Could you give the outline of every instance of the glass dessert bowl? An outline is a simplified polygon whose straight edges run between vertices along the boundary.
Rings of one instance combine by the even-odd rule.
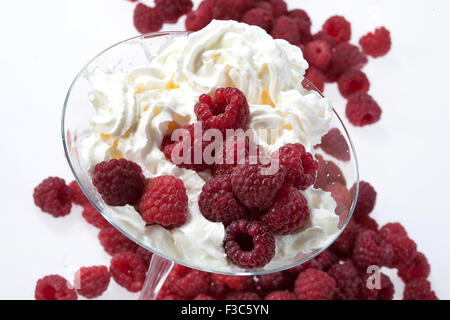
[[[143,299],[154,298],[161,284],[173,264],[176,263],[208,272],[238,275],[256,275],[280,271],[300,265],[312,259],[330,246],[343,230],[351,218],[356,202],[359,180],[357,159],[352,143],[347,131],[334,109],[328,126],[339,133],[340,141],[346,151],[344,157],[336,158],[325,152],[326,148],[314,147],[315,156],[319,164],[317,181],[321,180],[319,188],[333,194],[336,184],[346,184],[347,190],[354,186],[353,191],[348,193],[349,197],[345,203],[339,203],[336,196],[337,207],[334,209],[338,220],[338,230],[328,237],[317,246],[304,252],[300,251],[295,255],[260,268],[246,270],[241,268],[228,269],[197,262],[195,255],[189,259],[181,259],[152,245],[142,236],[137,235],[131,224],[126,219],[118,221],[112,208],[106,204],[92,183],[92,177],[82,160],[83,154],[82,141],[92,133],[93,129],[91,121],[96,112],[89,97],[92,89],[88,76],[98,69],[108,72],[122,72],[127,73],[138,68],[148,66],[151,61],[178,38],[186,38],[189,34],[185,32],[161,32],[136,37],[119,43],[105,50],[90,61],[80,72],[75,79],[70,88],[65,101],[62,117],[62,137],[66,156],[72,171],[81,188],[94,207],[115,227],[126,236],[141,246],[154,253],[148,274],[148,278],[142,294]],[[306,78],[303,82],[303,87],[318,97],[324,98],[321,94]],[[339,174],[335,169],[339,167]]]

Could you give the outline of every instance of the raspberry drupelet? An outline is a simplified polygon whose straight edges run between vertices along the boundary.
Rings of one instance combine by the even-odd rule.
[[[129,252],[122,252],[124,253],[119,253],[113,256],[111,260],[110,269],[111,274],[113,278],[117,283],[131,292],[137,292],[141,290],[143,286],[145,280],[146,274],[146,269],[144,264],[140,258],[133,253]]]
[[[114,159],[98,163],[94,168],[92,181],[98,192],[99,192],[106,204],[113,206],[135,205],[140,198],[145,188],[145,177],[143,176],[141,167],[134,162],[122,158],[120,159]]]
[[[264,266],[271,260],[275,253],[275,240],[273,236],[261,222],[251,222],[244,220],[238,220],[233,222],[227,227],[224,242],[225,252],[230,260],[239,267],[247,269],[259,268]]]
[[[57,275],[48,275],[38,280],[36,284],[35,291],[35,300],[77,300],[77,295],[74,288],[73,290],[67,280],[61,276]]]
[[[65,216],[69,214],[72,206],[71,192],[69,188],[63,179],[56,177],[50,177],[43,180],[34,190],[33,196],[34,202],[42,211],[48,213],[56,218]]]
[[[108,287],[110,280],[111,276],[106,266],[94,266],[90,267],[83,267],[78,270],[75,275],[75,281],[77,293],[89,299],[91,299],[100,296],[105,292]]]
[[[380,57],[386,55],[390,51],[391,47],[391,39],[390,32],[384,27],[376,28],[374,32],[370,32],[361,38],[359,42],[363,50],[366,54],[375,58]]]

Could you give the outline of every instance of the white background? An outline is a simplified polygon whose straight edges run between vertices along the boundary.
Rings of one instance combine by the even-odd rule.
[[[1,152],[0,183],[1,214],[0,227],[0,299],[21,298],[32,299],[36,280],[44,275],[58,273],[71,280],[78,267],[99,264],[109,265],[109,257],[103,250],[97,240],[97,230],[83,220],[78,207],[67,217],[56,219],[39,211],[33,204],[32,196],[33,188],[43,179],[50,175],[63,177],[68,181],[73,180],[64,156],[60,134],[60,116],[67,89],[78,70],[93,56],[113,43],[137,35],[132,23],[133,4],[123,0],[24,0],[20,1],[0,1],[0,30],[1,38],[0,61],[0,148]],[[450,28],[450,0],[409,1],[375,0],[358,1],[290,0],[290,8],[303,7],[310,15],[313,22],[313,31],[317,31],[328,17],[334,14],[342,14],[352,22],[354,44],[362,35],[380,25],[384,25],[392,31],[393,49],[386,57],[370,61],[365,70],[371,82],[370,92],[384,109],[381,121],[373,126],[358,128],[348,125],[359,157],[361,177],[374,185],[378,192],[378,199],[374,217],[381,223],[400,220],[432,264],[431,281],[439,298],[450,299],[449,252],[450,215],[449,132],[450,109],[448,87],[450,75],[448,32]],[[113,299],[137,298],[113,282],[103,298]],[[325,91],[340,114],[344,113],[345,104],[334,85],[328,85]],[[165,29],[183,29],[183,20],[177,25],[166,25]]]

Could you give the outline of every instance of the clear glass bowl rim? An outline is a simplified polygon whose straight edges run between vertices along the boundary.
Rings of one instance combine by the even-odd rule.
[[[156,254],[165,259],[187,267],[207,272],[231,275],[260,275],[283,271],[300,265],[313,259],[324,251],[337,239],[347,226],[354,212],[356,201],[352,201],[349,215],[346,222],[340,230],[336,238],[329,245],[322,248],[310,256],[298,262],[291,265],[281,267],[271,270],[244,271],[240,272],[215,270],[205,267],[193,266],[186,262],[171,258],[166,255],[155,250],[135,239],[119,226],[103,212],[91,198],[80,181],[72,163],[65,135],[65,127],[66,111],[70,97],[73,88],[92,63],[106,52],[122,44],[132,41],[164,36],[177,35],[186,35],[190,33],[186,31],[165,31],[145,34],[133,37],[116,43],[103,50],[87,62],[84,66],[78,73],[70,86],[64,102],[61,119],[61,131],[62,141],[66,158],[70,168],[75,178],[81,189],[90,202],[102,215],[109,223],[125,236],[137,244],[143,247],[154,254]],[[333,108],[334,113],[340,123],[350,145],[350,151],[355,163],[355,179],[356,189],[354,199],[357,199],[359,192],[359,167],[357,157],[352,140],[344,124],[335,109]],[[323,96],[321,92],[308,80],[305,78],[303,79],[319,94]]]

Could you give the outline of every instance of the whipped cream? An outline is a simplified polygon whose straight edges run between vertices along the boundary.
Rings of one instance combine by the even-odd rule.
[[[225,272],[243,271],[228,260],[223,248],[224,225],[205,220],[199,209],[198,202],[202,187],[211,176],[206,172],[198,173],[192,170],[179,168],[165,158],[159,147],[163,138],[173,125],[182,126],[195,121],[194,106],[200,94],[213,92],[220,87],[237,87],[246,95],[250,108],[249,128],[254,132],[253,139],[270,153],[287,143],[301,142],[308,152],[315,153],[314,147],[330,128],[332,109],[327,99],[304,89],[301,84],[305,71],[309,67],[300,49],[283,40],[275,40],[261,28],[231,21],[212,21],[207,27],[190,35],[178,37],[145,67],[124,73],[119,72],[113,73],[96,69],[90,73],[89,78],[92,88],[89,98],[96,110],[96,114],[92,119],[93,132],[81,142],[81,160],[83,168],[90,173],[97,162],[122,157],[140,164],[147,178],[163,175],[173,175],[183,180],[189,200],[187,223],[178,228],[169,231],[158,225],[147,226],[132,206],[106,208],[113,221],[138,240],[164,255],[200,268],[207,268]],[[298,256],[323,247],[333,240],[338,232],[338,217],[335,213],[336,203],[328,192],[310,188],[303,192],[307,198],[311,209],[311,216],[306,227],[298,233],[285,236],[276,236],[276,253],[272,261],[262,269],[270,270],[297,262]],[[278,129],[268,139],[261,132],[267,133],[268,128]]]

